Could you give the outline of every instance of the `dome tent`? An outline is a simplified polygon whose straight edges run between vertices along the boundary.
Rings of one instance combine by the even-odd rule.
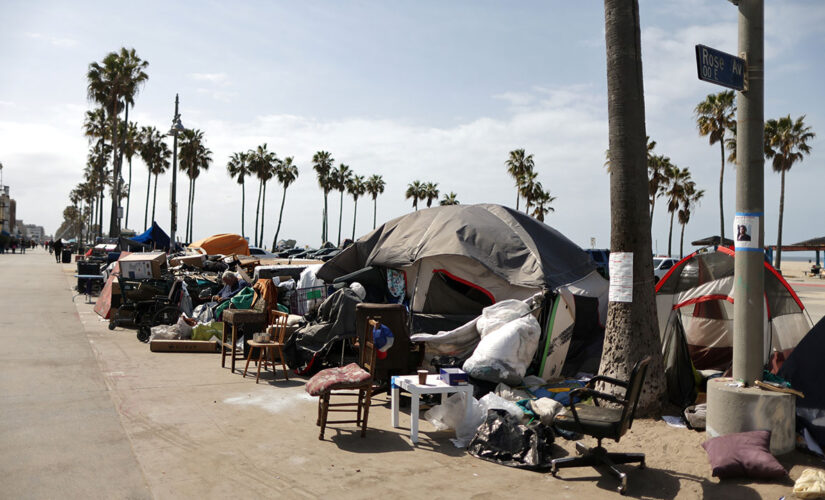
[[[523,213],[500,205],[480,204],[433,207],[413,212],[389,221],[363,237],[326,263],[316,274],[327,283],[367,268],[398,270],[404,275],[404,297],[409,303],[412,321],[411,333],[450,330],[477,317],[483,308],[506,299],[526,299],[540,292],[550,292],[552,299],[544,307],[545,332],[539,346],[539,373],[557,375],[570,353],[571,337],[577,316],[589,311],[593,321],[579,323],[593,327],[574,336],[574,340],[588,338],[601,342],[606,307],[607,282],[596,272],[594,262],[581,248],[551,227]],[[581,342],[584,347],[592,346],[592,342]]]
[[[697,369],[711,369],[726,370],[732,361],[733,331],[734,273],[734,250],[727,247],[715,247],[694,252],[677,263],[656,286],[656,297],[660,334],[665,339],[677,333],[683,335],[687,343],[692,362]],[[795,347],[812,326],[804,306],[791,287],[769,262],[764,262],[765,289],[763,345],[766,364],[772,352],[781,351],[787,353]]]

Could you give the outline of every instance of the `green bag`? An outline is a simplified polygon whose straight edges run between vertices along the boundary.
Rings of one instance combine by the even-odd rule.
[[[236,309],[241,309],[243,310],[250,309],[255,297],[255,291],[250,287],[245,287],[228,301],[225,301],[218,306],[215,311],[215,317],[220,319],[223,311],[229,307],[230,303],[234,305]]]
[[[223,326],[223,322],[212,322],[207,324],[199,324],[193,328],[192,335],[192,340],[209,340],[214,336],[219,339],[222,338]]]

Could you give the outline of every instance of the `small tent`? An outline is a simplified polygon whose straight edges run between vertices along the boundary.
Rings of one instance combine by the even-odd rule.
[[[250,255],[248,243],[245,238],[237,234],[225,234],[218,234],[199,240],[189,244],[189,248],[200,249],[208,255],[214,255],[219,254],[228,255],[232,254],[243,255]]]
[[[694,368],[726,370],[732,361],[733,331],[734,273],[734,250],[727,247],[715,247],[694,252],[677,263],[656,285],[656,299],[660,334],[665,341],[672,335],[684,335]],[[765,292],[763,346],[766,364],[772,352],[779,351],[787,353],[795,347],[811,327],[811,321],[802,303],[794,291],[772,265],[764,262],[764,286]]]
[[[150,228],[149,228],[143,233],[130,239],[133,241],[147,245],[151,248],[156,249],[168,249],[170,244],[170,238],[160,227],[154,220]]]
[[[411,333],[432,333],[453,329],[478,316],[483,308],[506,299],[526,299],[542,291],[550,295],[542,316],[545,328],[536,358],[536,372],[546,378],[560,375],[565,364],[578,356],[595,353],[597,365],[601,354],[608,282],[596,272],[593,261],[581,248],[551,227],[521,212],[499,205],[479,204],[434,207],[413,212],[390,221],[360,239],[323,265],[316,275],[327,283],[370,267],[383,270],[385,279],[396,279],[391,288],[400,289],[411,311]]]

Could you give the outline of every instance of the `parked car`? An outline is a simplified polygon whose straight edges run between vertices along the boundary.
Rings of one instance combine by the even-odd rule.
[[[250,246],[249,249],[250,255],[256,257],[270,259],[274,259],[278,258],[278,256],[264,249],[257,247]]]
[[[587,249],[586,252],[590,255],[594,262],[598,271],[604,278],[609,279],[609,261],[610,249]]]
[[[653,257],[654,277],[654,283],[658,283],[669,271],[678,261],[678,259],[667,257]]]

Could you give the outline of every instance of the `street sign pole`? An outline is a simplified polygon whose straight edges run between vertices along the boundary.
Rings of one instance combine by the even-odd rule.
[[[738,38],[739,52],[747,57],[747,91],[738,93],[737,102],[737,132],[736,209],[733,234],[736,240],[734,279],[733,361],[732,372],[733,377],[749,385],[762,378],[764,335],[764,184],[764,11],[763,0],[739,0]],[[748,226],[743,230],[750,234],[750,242],[741,241],[737,238],[739,226]]]

